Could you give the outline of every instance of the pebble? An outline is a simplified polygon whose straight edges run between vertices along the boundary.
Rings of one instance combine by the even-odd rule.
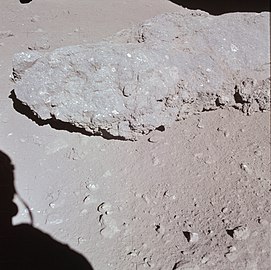
[[[226,252],[224,256],[231,262],[235,261],[238,257],[238,253],[236,252],[237,250],[235,246],[230,246],[229,245],[228,250],[227,254]]]
[[[95,191],[99,189],[99,185],[94,183],[86,183],[86,188],[90,191]]]
[[[243,163],[241,163],[240,166],[241,169],[247,173],[250,174],[252,173],[252,170],[248,167],[249,166]]]
[[[231,134],[227,131],[223,131],[225,132],[223,133],[225,137],[229,137],[230,135]]]
[[[112,208],[111,204],[103,202],[103,203],[100,204],[97,208],[98,212],[103,213],[101,214],[105,214],[107,215],[112,213],[111,208]]]
[[[87,195],[83,200],[83,203],[86,205],[93,203],[97,202],[96,201],[96,199],[94,199],[91,195]]]
[[[231,262],[235,261],[238,257],[238,253],[234,252],[227,252],[225,255],[226,258]]]
[[[112,238],[116,233],[120,232],[120,231],[115,220],[107,216],[105,216],[103,215],[100,221],[101,226],[103,227],[100,231],[100,233],[103,237],[108,238]]]
[[[249,237],[250,233],[250,232],[247,226],[239,226],[233,229],[233,233],[232,237],[237,240],[245,240]]]
[[[258,223],[264,226],[268,226],[269,224],[269,222],[267,220],[260,218],[258,219]]]
[[[144,194],[141,196],[144,201],[148,204],[150,203],[150,200],[148,196]]]
[[[229,252],[234,252],[238,249],[234,246],[229,246],[228,249],[229,247]]]
[[[77,240],[77,244],[80,245],[87,241],[86,239],[82,237],[78,237]]]
[[[189,243],[194,243],[198,242],[199,238],[199,237],[198,233],[186,232],[184,232],[184,234],[186,238]]]
[[[152,143],[158,143],[160,141],[160,137],[157,135],[152,135],[149,139],[148,137],[148,141]]]
[[[202,264],[206,264],[209,260],[209,258],[207,254],[206,254],[202,257],[201,262]]]
[[[32,22],[38,22],[40,19],[41,18],[37,15],[33,16],[30,20]]]
[[[165,231],[165,227],[163,225],[159,224],[158,224],[156,225],[155,226],[155,231],[159,234],[164,235]]]
[[[221,221],[225,224],[229,224],[230,222],[228,219],[224,219]]]
[[[262,152],[260,150],[256,150],[255,152],[254,150],[254,154],[257,156],[262,156]]]
[[[197,125],[198,128],[203,129],[204,127],[205,126],[201,124],[203,123],[199,122]]]
[[[190,263],[187,263],[183,261],[180,261],[176,263],[175,264],[172,269],[173,270],[200,270],[200,267],[197,265],[193,266],[192,267]]]

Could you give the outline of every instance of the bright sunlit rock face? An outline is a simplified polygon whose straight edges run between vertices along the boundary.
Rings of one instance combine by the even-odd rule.
[[[177,120],[190,114],[231,106],[238,108],[249,114],[255,111],[269,110],[270,67],[268,63],[270,58],[268,35],[269,23],[268,13],[254,14],[231,14],[214,17],[203,12],[197,12],[185,10],[180,13],[170,13],[155,17],[131,29],[124,30],[98,44],[64,47],[45,53],[32,51],[15,54],[13,62],[16,98],[26,105],[43,120],[54,118],[83,129],[92,134],[96,134],[129,140],[137,140],[140,135],[148,133],[162,126],[167,127]]]

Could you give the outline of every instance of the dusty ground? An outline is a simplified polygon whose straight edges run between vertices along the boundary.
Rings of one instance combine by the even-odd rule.
[[[235,109],[206,112],[176,123],[170,129],[145,137],[136,142],[115,141],[52,129],[48,126],[39,126],[13,109],[12,100],[8,98],[13,86],[9,78],[12,68],[12,57],[14,53],[29,49],[49,50],[66,45],[95,42],[122,29],[161,13],[178,10],[179,6],[165,0],[120,0],[108,1],[36,0],[24,6],[15,0],[1,1],[0,50],[1,87],[0,96],[0,149],[10,157],[15,167],[15,182],[18,193],[27,203],[32,211],[35,227],[49,234],[61,243],[66,243],[74,250],[82,254],[92,265],[95,270],[186,269],[243,269],[264,270],[271,269],[271,224],[270,139],[270,117],[269,112],[246,116]],[[17,196],[15,200],[19,207],[19,213],[13,220],[13,225],[25,222],[30,222],[28,212]]]

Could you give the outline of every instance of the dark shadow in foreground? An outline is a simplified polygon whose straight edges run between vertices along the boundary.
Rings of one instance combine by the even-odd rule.
[[[0,150],[0,269],[3,270],[59,270],[61,269],[70,270],[80,269],[85,270],[94,270],[88,262],[83,256],[69,248],[69,246],[59,243],[48,235],[28,224],[12,225],[12,217],[16,215],[19,210],[13,200],[16,190],[14,184],[14,168],[9,157]]]
[[[184,7],[190,9],[194,10],[199,9],[208,12],[209,14],[216,15],[220,15],[225,13],[236,12],[257,12],[270,11],[270,1],[268,0],[262,0],[258,1],[254,0],[234,0],[220,1],[200,0],[168,0],[176,4]]]
[[[27,4],[33,1],[31,0],[20,0],[18,1],[22,4]]]
[[[109,133],[105,129],[101,129],[95,134],[92,133],[87,131],[83,128],[75,126],[70,123],[59,120],[52,116],[52,118],[45,120],[39,118],[37,114],[31,110],[28,106],[24,104],[18,99],[17,98],[15,93],[13,89],[10,94],[9,98],[11,98],[13,102],[13,106],[16,111],[24,115],[28,118],[30,119],[40,126],[49,125],[53,128],[57,130],[63,130],[67,131],[71,133],[80,133],[87,136],[101,136],[106,139],[109,140],[124,140],[126,139],[120,136],[114,136]]]

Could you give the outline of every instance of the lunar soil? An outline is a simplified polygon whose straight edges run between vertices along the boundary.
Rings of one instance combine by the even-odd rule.
[[[14,84],[12,74],[12,59],[16,53],[27,52],[44,54],[61,47],[92,44],[107,40],[123,29],[133,29],[139,24],[157,15],[174,12],[189,12],[180,6],[165,0],[123,0],[105,1],[85,0],[71,1],[35,0],[25,4],[15,0],[1,1],[0,18],[0,77],[1,81],[0,100],[0,151],[8,156],[14,166],[14,182],[17,193],[14,197],[14,202],[18,207],[18,214],[12,218],[13,227],[26,223],[47,234],[60,244],[66,245],[89,262],[94,270],[141,270],[145,269],[166,270],[234,270],[271,270],[271,204],[270,149],[270,111],[257,109],[250,114],[240,105],[194,111],[178,118],[165,127],[152,128],[152,132],[143,134],[134,141],[91,135],[56,121],[50,125],[36,119],[23,104],[14,101]],[[270,34],[267,30],[266,40],[270,45]],[[270,70],[270,62],[265,69]],[[0,196],[4,196],[2,187]]]

